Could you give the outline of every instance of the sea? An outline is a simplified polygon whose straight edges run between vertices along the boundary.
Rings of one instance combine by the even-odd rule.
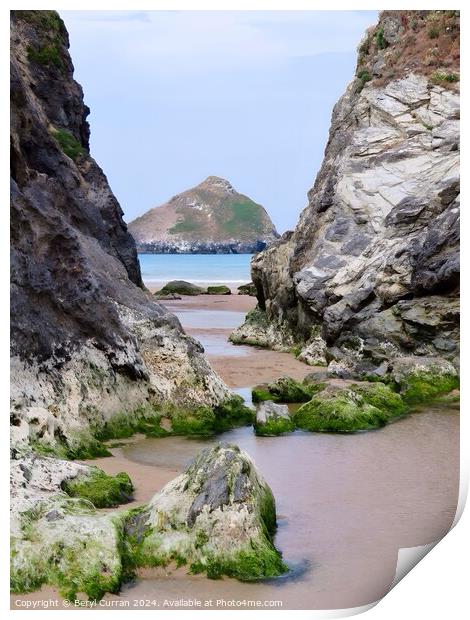
[[[174,280],[184,280],[196,284],[224,284],[232,288],[251,281],[250,268],[250,261],[253,254],[139,254],[139,259],[144,282],[149,285],[161,284]]]

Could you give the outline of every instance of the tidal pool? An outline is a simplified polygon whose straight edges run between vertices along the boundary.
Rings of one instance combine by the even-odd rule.
[[[459,478],[459,418],[457,408],[433,406],[377,431],[352,435],[322,434],[297,432],[281,437],[256,437],[251,427],[240,428],[210,439],[189,439],[178,437],[159,439],[145,439],[125,448],[125,457],[133,461],[156,467],[169,467],[182,471],[201,448],[217,441],[234,442],[249,453],[273,490],[277,502],[278,528],[275,542],[292,570],[284,577],[258,583],[241,583],[229,578],[212,581],[200,575],[187,575],[187,569],[149,574],[124,588],[120,596],[130,600],[152,598],[164,609],[166,601],[184,599],[224,601],[214,608],[223,609],[227,601],[236,601],[233,608],[251,607],[250,601],[262,601],[262,608],[307,609],[350,608],[370,603],[384,597],[394,579],[399,548],[424,545],[442,538],[451,526],[457,506]]]

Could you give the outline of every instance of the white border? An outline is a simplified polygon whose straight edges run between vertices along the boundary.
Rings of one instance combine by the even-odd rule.
[[[468,563],[465,554],[469,547],[470,517],[467,509],[455,528],[413,569],[411,574],[399,582],[388,595],[366,614],[369,620],[394,620],[398,617],[419,619],[436,617],[457,620],[468,615]],[[402,2],[388,1],[385,7],[373,2],[359,1],[354,4],[330,0],[327,7],[322,3],[304,0],[230,0],[208,1],[188,0],[127,2],[120,0],[84,0],[77,2],[57,0],[52,8],[43,2],[9,2],[9,9],[103,10],[207,10],[320,10],[326,8],[332,10],[423,9],[443,9],[443,2],[414,2],[408,7]],[[2,280],[0,309],[3,328],[0,332],[2,356],[0,378],[2,382],[3,418],[6,426],[8,405],[8,314],[8,275],[6,267],[8,253],[7,191],[2,205],[0,233],[3,237],[0,246],[2,268],[0,274]],[[0,100],[4,134],[1,169],[5,179],[5,188],[9,186],[7,179],[7,136],[9,131],[7,50],[9,38],[9,22],[7,10],[3,9],[1,22],[2,46],[2,83],[5,89],[4,95]],[[467,493],[469,465],[469,447],[465,381],[463,380],[461,431],[461,490],[457,520],[463,509]],[[361,608],[354,610],[341,610],[329,612],[313,611],[277,611],[276,617],[332,618],[365,611]],[[464,101],[466,96],[466,71],[467,45],[466,22],[467,10],[461,1],[452,2],[452,8],[461,10],[463,33],[461,39],[462,59],[461,84]],[[32,617],[25,611],[9,611],[9,594],[6,556],[1,561],[2,608],[15,618]],[[4,462],[1,469],[4,497],[8,495],[8,434],[5,428],[2,434]],[[467,325],[462,322],[462,378],[466,377],[468,350]],[[188,618],[193,612],[144,612],[154,617]],[[254,616],[250,611],[214,612],[218,617],[245,618]],[[7,548],[9,527],[6,506],[0,516],[5,541],[3,548]],[[468,207],[462,211],[462,232],[468,232]],[[48,611],[34,611],[34,618],[51,618]],[[467,293],[463,285],[462,306],[465,316]],[[271,616],[272,611],[257,611],[254,617]],[[462,134],[465,142],[467,124],[465,116],[462,120]],[[462,246],[462,259],[467,264],[467,248],[464,242]],[[130,613],[134,616],[134,611],[118,611],[118,619]],[[86,611],[86,618],[93,618],[98,612]],[[464,146],[463,157],[463,170],[469,169],[465,164],[466,155]],[[465,197],[467,191],[464,176],[462,190]],[[96,617],[115,613],[103,611]],[[462,276],[465,284],[465,268]],[[467,110],[465,102],[461,109]]]

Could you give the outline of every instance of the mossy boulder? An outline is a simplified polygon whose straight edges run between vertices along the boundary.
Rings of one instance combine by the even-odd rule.
[[[338,432],[347,433],[380,428],[397,417],[396,413],[387,409],[381,409],[371,404],[357,391],[347,388],[339,388],[335,389],[327,389],[315,395],[309,402],[302,405],[293,415],[294,422],[297,427],[304,430],[318,432]]]
[[[273,543],[273,537],[276,527],[275,502],[270,488],[258,472],[249,456],[235,445],[219,444],[201,452],[190,467],[181,475],[169,483],[137,514],[133,514],[130,527],[134,536],[128,537],[128,554],[138,566],[165,566],[174,562],[178,565],[187,565],[191,573],[205,572],[209,578],[216,578],[226,575],[245,581],[250,581],[280,575],[288,570]]]
[[[291,419],[287,405],[281,405],[277,404],[272,401],[266,401],[261,403],[257,409],[256,416],[256,420],[254,426],[255,434],[262,436],[274,436],[294,431],[295,425]]]
[[[325,384],[318,382],[301,383],[290,377],[285,376],[278,379],[268,384],[257,386],[252,390],[252,398],[253,402],[260,402],[270,400],[274,402],[293,403],[301,403],[308,402],[314,394],[324,389]]]
[[[64,481],[62,485],[63,490],[71,497],[77,497],[89,500],[96,508],[113,507],[131,500],[134,488],[131,480],[127,473],[123,472],[119,473],[115,476],[111,476],[97,468],[93,468],[87,476],[82,476]]]
[[[228,287],[224,285],[218,285],[216,286],[209,286],[207,289],[207,294],[212,295],[231,295],[231,289]]]
[[[365,402],[381,410],[387,411],[395,416],[401,416],[406,412],[407,407],[401,396],[387,385],[381,382],[373,382],[369,383],[363,382],[359,384],[354,384],[350,386],[351,390],[362,397]]]
[[[20,516],[21,531],[11,539],[11,591],[18,593],[27,592],[39,589],[44,584],[55,586],[64,597],[70,600],[76,599],[78,593],[84,593],[91,599],[101,599],[106,592],[118,592],[122,583],[124,575],[120,551],[120,529],[110,514],[98,515],[89,501],[68,499],[52,496],[45,501],[39,502],[34,509],[23,512]]]
[[[189,282],[178,280],[168,282],[161,290],[157,292],[157,296],[174,294],[179,295],[195,296],[205,293],[204,289],[193,284]]]
[[[256,297],[256,287],[253,282],[249,282],[251,283],[244,284],[238,287],[237,286],[238,295],[247,295]]]
[[[243,399],[239,395],[235,395],[214,408],[204,407],[188,410],[173,407],[167,408],[167,415],[171,421],[172,433],[179,435],[190,435],[209,436],[219,432],[225,431],[238,426],[253,424],[254,414],[253,410],[246,406]]]
[[[397,387],[404,401],[411,405],[428,402],[459,387],[459,378],[456,368],[449,362],[441,358],[412,356],[393,359],[390,377]]]

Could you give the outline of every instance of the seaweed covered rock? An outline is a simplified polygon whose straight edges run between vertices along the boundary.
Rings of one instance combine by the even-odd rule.
[[[215,285],[213,286],[209,286],[207,289],[207,294],[212,295],[231,295],[231,289],[228,287],[224,285]]]
[[[294,431],[295,427],[291,419],[287,405],[281,405],[277,404],[272,401],[264,401],[258,406],[256,414],[256,420],[254,426],[255,434],[263,436],[272,436]]]
[[[90,499],[85,499],[86,495],[72,498],[62,491],[63,487],[74,480],[82,484],[93,483],[98,473],[108,484],[116,479],[85,465],[31,454],[11,462],[11,588],[13,592],[25,592],[37,589],[46,584],[56,586],[64,597],[74,599],[78,593],[84,593],[91,599],[101,598],[105,592],[117,592],[124,578],[124,569],[120,548],[122,527],[110,513],[99,514]],[[96,488],[94,497],[105,497],[105,493],[97,493]],[[129,489],[130,481],[126,475],[126,488]],[[116,497],[112,503],[117,503]]]
[[[340,432],[345,433],[376,429],[381,427],[403,414],[403,410],[399,408],[398,404],[391,391],[390,398],[391,406],[386,406],[386,399],[383,389],[374,390],[374,383],[361,391],[357,386],[353,388],[338,388],[330,387],[315,395],[309,402],[304,404],[294,413],[293,418],[296,427],[305,430],[319,432]],[[372,404],[372,401],[382,405],[381,407]]]
[[[66,480],[62,485],[63,490],[71,497],[77,497],[85,499],[91,502],[96,508],[113,507],[131,500],[134,488],[131,480],[127,473],[123,472],[119,473],[115,476],[110,476],[98,468],[94,468],[85,476],[80,476],[70,480]]]
[[[392,368],[390,375],[392,380],[398,387],[402,397],[408,404],[416,404],[428,401],[459,387],[459,377],[456,368],[449,362],[441,358],[409,356],[394,359],[391,364]]]
[[[390,413],[397,416],[403,415],[406,411],[407,407],[401,396],[387,385],[380,382],[363,382],[359,384],[354,384],[350,386],[351,390],[363,398],[365,402],[379,409]]]
[[[194,296],[202,294],[205,292],[204,289],[192,283],[180,280],[175,280],[169,282],[157,292],[157,296],[183,295],[190,296]]]
[[[238,295],[243,295],[256,296],[256,289],[255,285],[251,282],[250,283],[244,284],[237,287]]]
[[[201,452],[190,467],[181,475],[166,485],[150,502],[148,506],[134,516],[127,528],[139,534],[134,536],[134,545],[130,551],[137,565],[144,566],[167,565],[175,561],[178,565],[187,564],[192,572],[206,572],[208,577],[215,578],[226,575],[242,580],[253,580],[280,575],[287,569],[272,541],[276,526],[275,502],[271,490],[256,468],[249,456],[235,445],[219,444]]]
[[[291,403],[299,403],[308,402],[314,394],[324,388],[326,384],[313,381],[306,383],[301,383],[290,377],[286,376],[278,379],[268,384],[255,387],[252,391],[252,398],[253,402],[260,402],[270,400],[274,402]]]
[[[171,429],[174,434],[208,436],[231,429],[235,427],[248,425],[253,422],[254,414],[253,410],[246,406],[242,397],[235,395],[215,408],[201,407],[191,410],[185,410],[180,408],[168,409],[167,413],[171,423]]]

